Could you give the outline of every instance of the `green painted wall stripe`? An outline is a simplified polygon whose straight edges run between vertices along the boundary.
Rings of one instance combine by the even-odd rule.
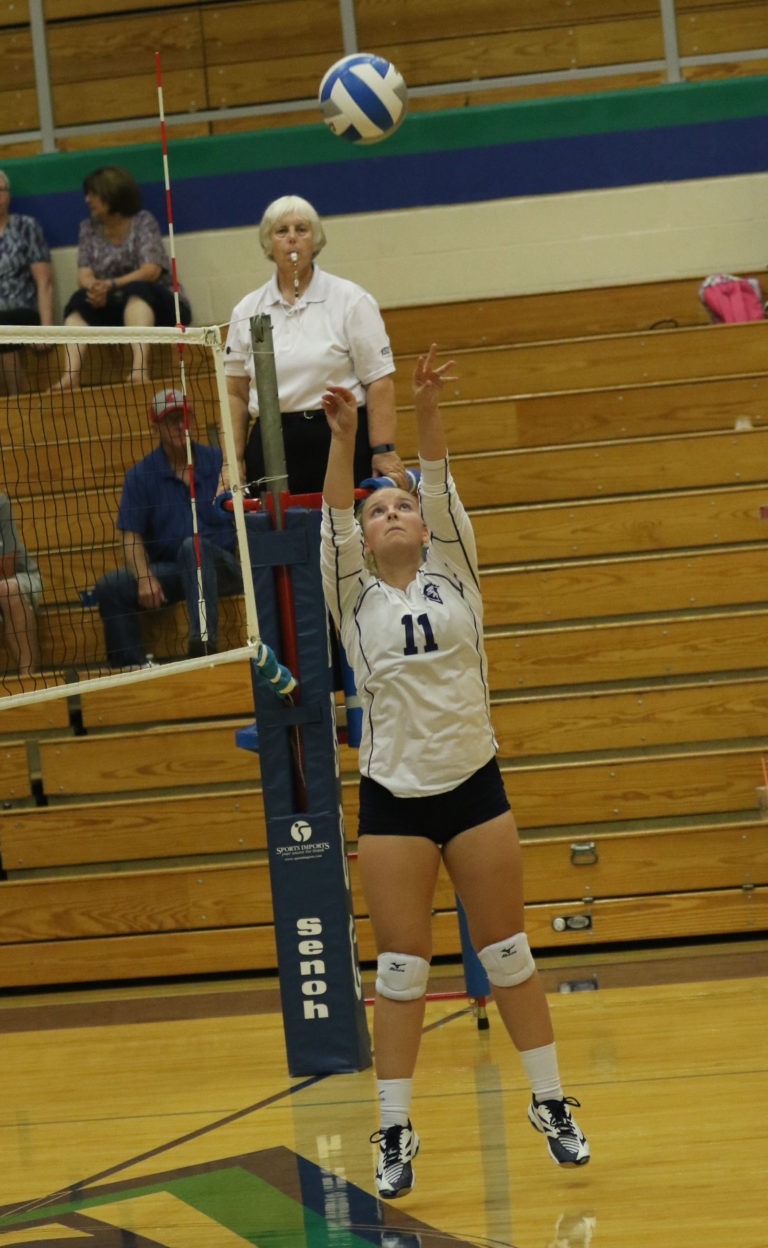
[[[356,147],[331,135],[321,123],[220,136],[174,140],[169,128],[169,161],[171,181],[258,169],[322,164],[433,151],[445,151],[527,141],[768,116],[768,74],[735,79],[667,85],[410,114],[395,135],[378,147]],[[140,182],[163,182],[163,166],[158,126],[158,142],[5,160],[15,194],[39,195],[79,189],[86,174],[100,164],[127,164]]]

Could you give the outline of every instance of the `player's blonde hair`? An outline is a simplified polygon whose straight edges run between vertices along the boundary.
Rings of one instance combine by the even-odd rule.
[[[264,211],[259,227],[259,240],[265,255],[269,259],[274,259],[272,252],[272,232],[276,225],[287,216],[292,215],[307,221],[311,227],[313,247],[313,257],[320,253],[327,241],[322,222],[316,210],[307,200],[295,195],[285,195],[271,202]]]

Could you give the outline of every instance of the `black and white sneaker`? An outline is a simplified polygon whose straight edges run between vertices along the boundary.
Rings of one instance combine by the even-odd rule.
[[[578,1107],[580,1103],[576,1098],[567,1097],[562,1100],[552,1099],[539,1102],[534,1095],[528,1110],[529,1120],[536,1130],[545,1134],[550,1155],[557,1164],[568,1167],[584,1165],[590,1160],[589,1144],[571,1115],[570,1106]]]
[[[379,1153],[375,1177],[377,1191],[381,1197],[392,1199],[407,1194],[415,1184],[411,1162],[419,1150],[419,1139],[410,1122],[406,1126],[396,1125],[373,1133],[370,1138],[371,1143],[379,1143]]]

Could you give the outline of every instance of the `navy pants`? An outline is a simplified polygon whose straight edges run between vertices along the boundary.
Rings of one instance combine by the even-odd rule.
[[[146,663],[146,656],[142,641],[139,617],[138,586],[136,579],[126,568],[109,571],[96,582],[95,593],[104,628],[108,662],[114,667],[125,667]],[[239,561],[235,554],[207,540],[200,538],[200,558],[202,574],[202,597],[205,602],[209,652],[216,649],[219,596],[242,592],[242,579]],[[189,537],[182,542],[175,560],[150,563],[150,570],[160,583],[168,604],[186,600],[189,619],[189,644],[192,651],[199,647],[201,636],[198,601],[197,564],[193,538]]]

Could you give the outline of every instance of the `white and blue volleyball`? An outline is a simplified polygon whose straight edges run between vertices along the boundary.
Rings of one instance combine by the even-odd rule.
[[[341,58],[324,75],[319,87],[319,101],[323,119],[333,133],[356,144],[368,144],[377,142],[392,134],[404,119],[407,109],[407,86],[399,71],[386,59],[372,54],[358,53]]]

